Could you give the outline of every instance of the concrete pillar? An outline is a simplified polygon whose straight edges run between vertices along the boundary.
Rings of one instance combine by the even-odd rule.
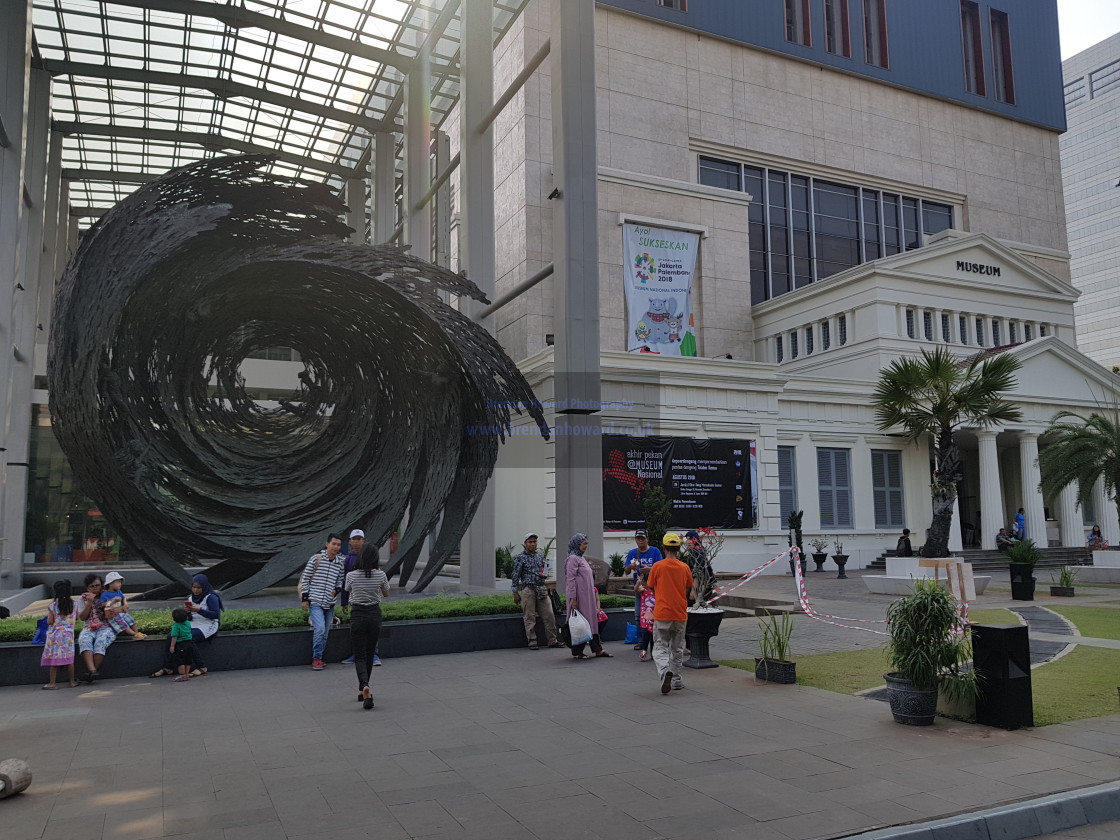
[[[948,547],[949,553],[954,553],[963,551],[963,543],[961,535],[961,525],[962,521],[960,512],[959,501],[959,497],[955,497],[953,505],[953,517],[949,535]]]
[[[372,176],[372,219],[373,233],[371,241],[379,245],[387,242],[392,235],[396,225],[396,200],[395,196],[396,176],[395,136],[389,132],[379,132],[373,136],[374,152],[371,158],[373,169]]]
[[[451,218],[450,179],[449,177],[437,191],[435,197],[435,252],[432,260],[442,267],[449,268],[451,264],[451,247],[450,232]],[[450,164],[451,159],[450,148],[450,137],[444,132],[440,131],[435,134],[435,157],[437,174],[442,174]],[[440,293],[446,298],[448,293]]]
[[[556,490],[557,540],[562,544],[575,532],[589,534],[588,555],[603,558],[601,419],[597,409],[601,399],[600,364],[598,209],[597,193],[596,100],[594,0],[566,0],[552,3],[551,34],[551,80],[553,184],[558,193],[552,202],[555,390],[558,409],[556,447]]]
[[[1048,547],[1043,496],[1040,487],[1040,474],[1038,464],[1038,433],[1021,433],[1019,440],[1020,449],[1021,485],[1026,526],[1026,538],[1032,539],[1039,548]]]
[[[1105,540],[1111,546],[1120,545],[1120,523],[1115,502],[1105,491],[1103,480],[1098,480],[1093,489],[1093,502],[1096,516]]]
[[[999,470],[997,442],[997,433],[992,430],[978,430],[977,435],[979,446],[980,498],[981,524],[980,544],[984,550],[995,550],[995,536],[1004,524],[1003,504]]]
[[[363,244],[366,240],[366,226],[365,215],[366,199],[365,180],[358,178],[352,178],[346,180],[345,189],[345,202],[348,208],[346,215],[346,224],[355,230],[350,236],[348,241]]]
[[[494,182],[493,126],[480,129],[493,105],[493,61],[492,0],[462,0],[460,112],[460,266],[465,269],[467,278],[478,286],[492,301],[495,293]],[[495,586],[494,555],[496,544],[496,506],[492,480],[485,492],[467,533],[461,543],[461,586],[491,589]],[[460,299],[461,309],[470,317],[483,306],[474,300]],[[494,333],[494,316],[481,320],[482,327]]]
[[[408,73],[406,85],[405,181],[404,198],[405,240],[410,246],[410,254],[426,261],[431,261],[432,249],[431,204],[416,207],[431,183],[431,140],[430,89],[431,85],[430,58],[427,50],[423,49],[417,56],[415,63]]]
[[[1061,544],[1066,547],[1081,547],[1085,545],[1085,529],[1082,523],[1082,515],[1077,503],[1077,483],[1071,483],[1061,490],[1059,501],[1059,514],[1061,534]]]

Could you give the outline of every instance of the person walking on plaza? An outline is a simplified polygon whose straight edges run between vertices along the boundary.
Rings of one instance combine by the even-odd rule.
[[[690,567],[679,559],[681,537],[674,533],[667,533],[662,541],[665,551],[664,558],[650,569],[647,587],[655,593],[654,624],[655,630],[653,654],[661,684],[661,694],[668,694],[671,689],[683,689],[682,673],[685,636],[688,615],[687,610],[695,585]]]
[[[372,709],[374,705],[369,682],[382,623],[381,600],[389,595],[389,584],[385,573],[379,569],[379,555],[376,546],[366,545],[360,552],[356,568],[345,575],[343,591],[348,593],[351,610],[350,632],[354,653],[355,668],[359,685],[359,698],[365,709]]]
[[[349,536],[349,551],[344,561],[343,577],[357,568],[358,557],[365,544],[365,535],[362,529],[353,529]],[[344,586],[340,599],[340,611],[345,619],[349,604],[349,595]],[[353,664],[356,660],[352,651],[351,655],[341,661],[342,664]]]
[[[537,616],[541,617],[546,633],[548,646],[552,648],[564,647],[557,635],[557,629],[546,582],[545,559],[538,549],[538,534],[528,533],[523,540],[523,551],[514,558],[511,580],[514,602],[520,605],[529,649],[539,650],[536,632]]]
[[[298,587],[302,608],[309,613],[310,621],[313,631],[312,651],[313,655],[312,666],[313,670],[322,671],[325,666],[323,658],[330,628],[333,621],[335,604],[343,585],[344,561],[339,555],[343,539],[338,534],[330,533],[324,549],[309,559],[300,578]]]
[[[662,559],[661,551],[656,547],[649,544],[647,530],[640,529],[635,532],[634,538],[636,547],[630,550],[625,559],[626,563],[625,571],[632,573],[635,592],[634,624],[640,628],[640,595],[639,588],[641,572],[648,569],[656,562]],[[644,640],[640,638],[639,643],[633,647],[637,650],[645,648]]]
[[[598,631],[599,599],[591,568],[584,556],[588,543],[587,534],[575,534],[568,543],[569,555],[565,562],[565,575],[567,599],[567,609],[569,620],[574,610],[578,610],[590,625],[592,636],[590,643],[592,652],[595,657],[611,657],[612,655],[603,650]],[[586,642],[572,646],[572,656],[581,660],[590,658],[584,652]]]

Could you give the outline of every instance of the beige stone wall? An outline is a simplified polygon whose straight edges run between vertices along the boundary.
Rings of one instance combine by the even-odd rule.
[[[805,173],[831,169],[851,174],[852,182],[912,188],[913,194],[957,196],[962,201],[955,227],[1064,253],[1066,236],[1056,133],[860,78],[598,7],[596,40],[598,157],[600,167],[695,183],[697,146],[722,149],[725,157],[803,161]],[[600,180],[600,281],[601,345],[604,350],[623,350],[620,211],[710,228],[702,247],[696,306],[703,356],[731,352],[735,358],[753,358],[744,208]],[[504,291],[551,260],[551,128],[550,65],[546,60],[496,125],[498,164],[498,292]],[[499,337],[516,359],[540,351],[552,330],[552,285],[548,280],[498,314]],[[549,34],[550,0],[533,0],[500,48],[495,88],[500,91]],[[1068,262],[1046,258],[1045,269],[1068,281]]]

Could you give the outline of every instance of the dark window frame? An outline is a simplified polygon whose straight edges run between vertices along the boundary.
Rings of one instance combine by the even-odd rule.
[[[831,54],[847,58],[852,57],[850,15],[849,0],[824,0],[825,40],[825,50]],[[839,29],[839,38],[837,38],[837,29]]]
[[[784,0],[784,24],[785,38],[787,42],[808,47],[812,47],[812,32],[810,4],[809,0]]]
[[[885,69],[890,68],[887,26],[886,0],[863,0],[863,8],[865,51],[865,63]]]
[[[990,32],[992,47],[992,56],[993,94],[996,100],[1008,104],[1015,105],[1016,99],[1009,15],[1005,12],[990,8]]]
[[[980,6],[972,0],[961,0],[960,6],[962,63],[966,92],[981,96],[986,96],[986,84]]]

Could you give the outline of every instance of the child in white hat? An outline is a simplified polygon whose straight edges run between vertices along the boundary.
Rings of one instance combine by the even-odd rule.
[[[126,598],[122,590],[123,582],[123,576],[117,572],[109,572],[104,579],[105,587],[100,599],[104,605],[104,610],[107,622],[116,633],[131,636],[135,639],[143,639],[147,636],[136,629],[136,622],[128,613],[128,607]]]

